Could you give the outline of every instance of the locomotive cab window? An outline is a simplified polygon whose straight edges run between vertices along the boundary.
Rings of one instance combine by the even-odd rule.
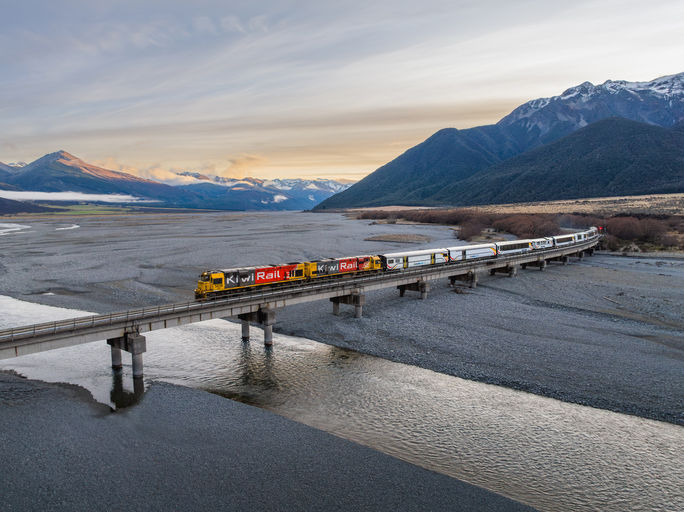
[[[212,281],[213,284],[218,285],[222,284],[223,283],[223,279],[221,278],[214,278]]]

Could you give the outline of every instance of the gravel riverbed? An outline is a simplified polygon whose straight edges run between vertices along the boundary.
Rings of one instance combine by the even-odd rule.
[[[462,481],[424,469],[269,412],[197,390],[154,382],[137,406],[114,413],[107,407],[94,401],[88,392],[77,386],[43,383],[0,372],[0,440],[2,444],[0,490],[4,510],[325,510],[534,510],[527,506]],[[12,219],[21,227],[4,236],[0,264],[0,294],[54,306],[104,312],[191,299],[198,272],[218,265],[278,262],[311,258],[321,254],[356,253],[362,244],[371,252],[381,252],[388,244],[361,241],[367,236],[387,234],[388,228],[370,228],[364,223],[349,223],[343,218],[290,213],[278,215],[220,213],[205,215],[158,215],[67,219],[49,218]],[[451,235],[447,229],[430,228],[428,239]],[[394,229],[400,236],[406,229]]]
[[[413,291],[401,299],[393,288],[368,294],[363,319],[352,319],[352,310],[342,305],[342,315],[334,318],[330,302],[320,301],[278,310],[275,331],[307,338],[473,380],[497,384],[568,401],[675,423],[684,422],[684,380],[682,376],[684,345],[684,259],[674,258],[627,258],[600,254],[565,266],[552,262],[544,273],[534,269],[522,270],[516,278],[483,276],[475,290],[457,286],[458,294],[444,282],[433,282],[428,298],[422,302]],[[458,245],[451,228],[432,225],[375,224],[334,214],[292,213],[149,214],[112,217],[12,219],[26,228],[3,237],[3,252],[0,256],[0,293],[24,300],[103,313],[137,307],[190,300],[199,272],[206,269],[310,260],[322,257]],[[428,243],[381,242],[367,238],[399,238],[405,235],[427,237]]]
[[[390,289],[368,293],[362,319],[354,319],[352,307],[341,306],[340,317],[331,316],[331,303],[319,302],[287,308],[278,314],[277,331],[312,339],[468,379],[509,387],[567,401],[680,424],[684,423],[684,317],[684,261],[595,256],[566,266],[552,262],[543,273],[536,269],[521,270],[517,277],[483,276],[475,289],[457,285],[454,290],[444,282],[435,282],[425,301],[412,291],[400,298],[397,290]]]
[[[264,411],[202,392],[167,384],[153,384],[139,405],[116,413],[97,403],[81,388],[30,381],[0,373],[0,434],[4,472],[0,484],[3,505],[7,510],[179,509],[284,510],[526,510],[524,506],[463,482],[421,469],[380,453]],[[351,308],[343,305],[340,317],[333,317],[331,304],[326,300],[278,310],[275,330],[465,378],[515,388],[553,398],[683,424],[684,260],[676,258],[621,258],[602,254],[567,266],[552,263],[546,271],[524,270],[515,278],[483,276],[476,290],[434,281],[426,301],[409,291],[402,299],[393,288],[368,294],[363,318],[355,319]],[[354,254],[370,254],[459,244],[449,228],[438,226],[373,224],[340,216],[301,213],[257,214],[220,213],[195,215],[178,214],[66,219],[46,218],[12,219],[22,228],[3,237],[0,258],[0,294],[49,305],[102,312],[190,300],[198,273],[209,268],[267,264]],[[425,243],[398,242],[426,238]]]

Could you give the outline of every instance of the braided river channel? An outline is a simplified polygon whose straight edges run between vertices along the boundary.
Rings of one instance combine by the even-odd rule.
[[[461,479],[546,511],[650,511],[681,510],[684,499],[682,460],[684,429],[680,426],[554,400],[506,388],[474,382],[318,343],[311,340],[275,334],[273,349],[263,347],[260,330],[254,329],[251,342],[242,343],[239,324],[221,320],[210,321],[146,334],[145,386],[156,380],[197,388],[253,405],[378,450],[420,466]],[[141,383],[134,387],[128,354],[124,353],[124,375],[112,377],[109,348],[104,341],[1,361],[0,369],[12,369],[29,378],[77,384],[87,388],[97,400],[115,407],[133,406],[142,391]],[[0,328],[82,315],[86,313],[1,298]]]

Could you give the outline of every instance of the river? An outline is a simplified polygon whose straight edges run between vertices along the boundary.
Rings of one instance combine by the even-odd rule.
[[[680,426],[568,403],[500,387],[470,381],[321,344],[311,340],[275,334],[273,349],[263,348],[260,330],[254,329],[251,343],[242,343],[240,325],[220,319],[146,334],[145,383],[160,380],[200,389],[263,408],[424,467],[472,483],[546,511],[656,511],[679,510],[684,500],[681,448],[684,444],[684,431]],[[2,361],[1,369],[12,369],[29,378],[78,384],[88,389],[98,401],[114,406],[135,401],[128,354],[124,353],[124,373],[121,381],[111,377],[109,348],[104,341]],[[77,311],[38,305],[0,296],[0,328],[85,314]]]

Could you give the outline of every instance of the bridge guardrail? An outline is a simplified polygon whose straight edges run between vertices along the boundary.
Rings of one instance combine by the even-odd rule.
[[[486,260],[479,259],[470,262],[466,261],[461,262],[394,272],[387,274],[377,274],[344,279],[328,280],[310,283],[298,283],[279,287],[275,289],[240,292],[225,298],[202,302],[192,301],[136,309],[99,315],[93,315],[0,330],[0,343],[11,342],[46,334],[56,334],[124,322],[134,325],[136,321],[159,317],[163,314],[171,314],[209,309],[245,300],[277,299],[280,295],[288,295],[295,291],[308,292],[318,291],[324,288],[342,288],[352,285],[362,285],[366,283],[396,280],[397,277],[425,276],[442,273],[446,268],[462,271],[480,267],[484,264],[496,265],[511,263],[536,255],[562,253],[569,249],[576,250],[586,249],[597,243],[597,238],[587,242],[566,247],[537,250],[532,253],[520,254]]]

